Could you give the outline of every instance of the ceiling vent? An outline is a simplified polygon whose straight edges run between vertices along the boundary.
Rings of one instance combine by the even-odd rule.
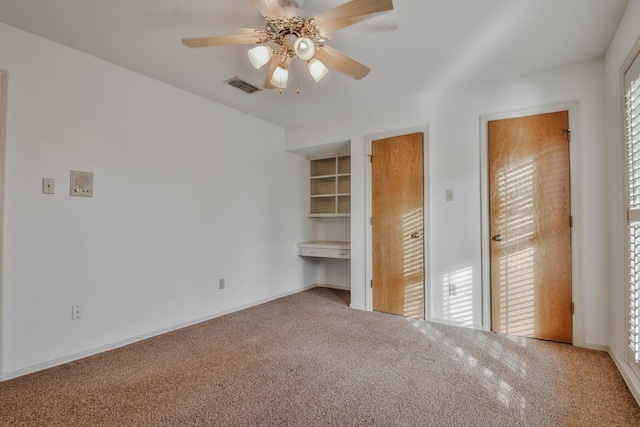
[[[249,83],[244,81],[237,77],[233,77],[233,78],[226,80],[224,83],[228,84],[237,88],[249,94],[250,94],[263,90]]]

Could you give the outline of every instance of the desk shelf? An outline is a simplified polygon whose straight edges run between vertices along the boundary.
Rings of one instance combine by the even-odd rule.
[[[299,256],[316,257],[327,258],[350,259],[350,242],[338,241],[310,241],[306,242],[301,242],[297,244],[297,252]]]

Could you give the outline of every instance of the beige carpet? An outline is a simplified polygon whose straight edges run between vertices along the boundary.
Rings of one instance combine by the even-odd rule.
[[[253,426],[276,425],[309,426],[331,425],[436,426],[640,426],[640,410],[608,355],[560,344],[481,332],[412,320],[379,313],[361,312],[347,308],[348,292],[314,289],[139,343],[0,384],[0,426],[28,425],[37,426]]]

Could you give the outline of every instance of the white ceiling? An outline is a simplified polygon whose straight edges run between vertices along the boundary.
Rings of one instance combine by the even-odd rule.
[[[264,20],[248,0],[0,0],[0,21],[79,50],[282,126],[294,126],[399,99],[404,99],[435,90],[481,81],[488,81],[603,56],[611,40],[628,0],[395,0],[393,11],[340,31],[328,44],[372,68],[371,74],[358,82],[334,71],[319,83],[315,84],[301,67],[299,77],[301,94],[295,95],[295,78],[282,96],[275,90],[267,90],[249,95],[222,82],[235,75],[262,88],[266,70],[253,70],[247,59],[245,46],[191,49],[182,45],[181,38],[234,34],[236,28],[264,28]],[[305,0],[301,15],[308,17],[346,2],[346,0]]]

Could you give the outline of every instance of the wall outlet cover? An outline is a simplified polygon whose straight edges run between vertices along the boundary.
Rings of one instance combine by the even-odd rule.
[[[74,304],[72,307],[72,320],[77,320],[82,319],[82,306],[79,304]]]

